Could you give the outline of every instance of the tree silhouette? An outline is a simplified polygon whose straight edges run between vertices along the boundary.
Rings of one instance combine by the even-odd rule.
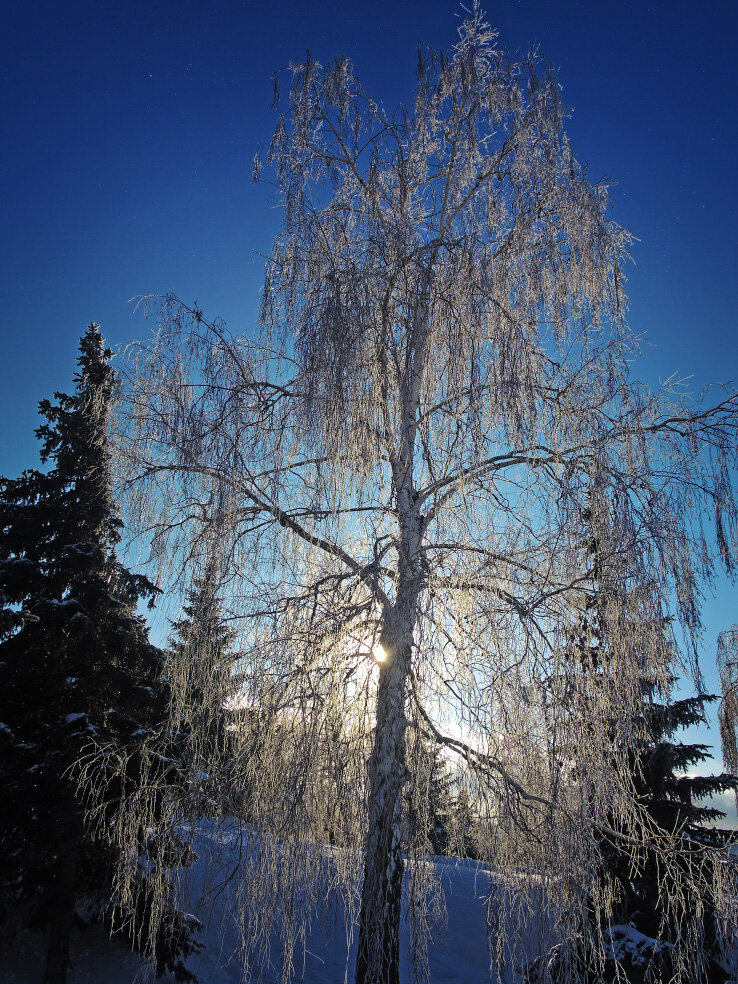
[[[69,960],[69,938],[78,898],[93,899],[100,913],[110,916],[114,903],[113,871],[117,860],[100,839],[92,841],[76,790],[75,768],[96,743],[124,752],[128,764],[101,806],[106,823],[110,823],[126,790],[138,782],[140,761],[157,756],[153,741],[167,714],[167,690],[159,678],[164,654],[149,642],[145,620],[135,612],[139,599],[155,596],[156,588],[147,578],[130,573],[115,555],[122,524],[112,495],[109,448],[106,432],[114,385],[114,372],[98,326],[92,323],[82,337],[73,396],[60,393],[38,405],[46,421],[37,431],[49,471],[26,470],[19,479],[0,479],[0,599],[3,603],[0,643],[0,770],[4,793],[0,807],[0,879],[3,917],[26,912],[35,926],[49,925],[45,984],[64,984]],[[170,904],[165,908],[171,927],[181,933],[178,944],[170,944],[152,919],[146,927],[157,939],[160,968],[182,968],[179,957],[191,951],[190,924]]]

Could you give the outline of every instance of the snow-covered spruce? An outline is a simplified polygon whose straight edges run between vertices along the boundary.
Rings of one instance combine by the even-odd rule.
[[[83,906],[88,916],[125,930],[149,946],[160,968],[177,965],[190,950],[193,926],[168,899],[153,905],[152,873],[138,872],[136,895],[123,910],[114,878],[120,856],[105,836],[119,820],[126,797],[153,768],[173,782],[176,777],[157,749],[156,733],[166,719],[168,694],[161,682],[162,653],[149,642],[146,622],[135,612],[139,600],[153,597],[156,589],[146,578],[129,573],[115,554],[122,524],[112,493],[107,429],[115,376],[98,326],[92,323],[82,337],[74,393],[39,403],[44,422],[37,430],[46,471],[26,470],[18,479],[0,478],[0,716],[4,723],[0,738],[0,917],[7,933],[27,925],[47,927],[46,984],[63,984],[69,968],[69,936]],[[78,795],[77,781],[83,769],[99,794],[90,813]],[[136,843],[127,845],[129,859],[139,854]]]

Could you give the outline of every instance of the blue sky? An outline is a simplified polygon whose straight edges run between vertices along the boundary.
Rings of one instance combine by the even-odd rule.
[[[367,3],[280,3],[111,0],[58,3],[29,1],[6,6],[2,19],[5,42],[0,77],[0,177],[4,202],[0,215],[1,372],[0,403],[0,473],[12,475],[37,462],[36,401],[58,389],[70,389],[79,336],[90,320],[98,321],[112,346],[145,335],[151,328],[128,299],[141,294],[173,291],[238,329],[254,323],[265,255],[280,224],[270,187],[249,181],[252,156],[271,134],[271,74],[310,49],[320,61],[346,52],[366,85],[389,105],[411,96],[418,41],[444,48],[454,42],[459,6],[449,0],[377,0]],[[632,327],[648,339],[635,375],[654,383],[675,373],[692,377],[695,391],[711,380],[737,381],[735,329],[738,294],[736,275],[738,217],[735,76],[738,5],[732,0],[707,0],[702,4],[637,0],[498,0],[485,6],[505,48],[523,53],[536,44],[557,66],[565,100],[574,110],[568,129],[577,157],[589,163],[592,178],[612,176],[613,217],[638,236],[629,277]],[[705,606],[704,670],[710,687],[718,686],[713,668],[717,632],[738,620],[735,589],[725,580]]]

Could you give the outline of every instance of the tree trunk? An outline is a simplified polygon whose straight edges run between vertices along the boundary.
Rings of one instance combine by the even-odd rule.
[[[405,735],[407,724],[405,713],[405,697],[412,645],[406,637],[398,643],[385,628],[382,640],[388,658],[380,665],[375,738],[369,765],[369,809],[365,867],[359,918],[359,940],[355,984],[399,984],[399,930],[400,926],[403,866],[402,849],[402,792],[406,780]]]
[[[396,493],[400,535],[396,600],[393,606],[384,610],[381,643],[387,657],[380,665],[374,743],[369,763],[368,825],[364,877],[359,915],[359,938],[355,984],[399,984],[399,939],[404,864],[402,854],[403,790],[407,777],[405,736],[407,725],[405,706],[411,663],[418,599],[424,580],[420,549],[423,525],[412,480],[412,467],[417,411],[423,367],[422,353],[427,335],[425,317],[418,317],[423,327],[415,353],[410,389],[406,397],[400,454],[392,463],[393,483]]]
[[[69,832],[68,836],[61,836],[53,892],[50,910],[50,925],[45,968],[44,984],[66,984],[67,976],[70,960],[69,951],[71,930],[73,926],[78,861],[79,855],[79,832],[75,823],[70,820],[65,826],[64,830]]]

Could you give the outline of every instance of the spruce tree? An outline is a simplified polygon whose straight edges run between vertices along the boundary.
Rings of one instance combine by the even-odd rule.
[[[180,616],[171,622],[172,630],[166,655],[166,672],[172,688],[171,726],[181,737],[181,763],[187,775],[191,796],[187,807],[195,812],[216,813],[239,806],[228,801],[229,770],[234,767],[235,735],[234,715],[229,709],[229,701],[238,687],[236,632],[228,623],[220,593],[219,569],[216,554],[212,551],[201,570],[193,576],[186,593]]]
[[[639,867],[635,868],[617,841],[603,842],[602,855],[606,875],[616,882],[621,900],[618,921],[633,927],[646,936],[674,945],[679,943],[681,910],[702,912],[701,960],[704,980],[716,984],[729,978],[720,962],[721,953],[712,888],[717,867],[731,864],[724,849],[735,833],[716,824],[725,813],[711,805],[700,805],[700,801],[738,788],[738,777],[725,773],[718,775],[694,775],[687,772],[710,758],[708,745],[683,742],[675,739],[677,731],[705,722],[705,707],[718,699],[716,695],[703,693],[679,700],[658,700],[656,689],[644,682],[645,695],[641,723],[643,742],[632,757],[632,773],[635,790],[652,830],[676,837],[678,846],[678,868],[690,876],[683,885],[701,886],[685,893],[683,887],[671,894],[659,874],[660,859],[656,850],[644,850]],[[662,948],[662,961],[668,966],[670,948]],[[671,898],[680,896],[682,901],[671,907]]]
[[[434,743],[430,737],[419,731],[413,735],[408,754],[412,759],[415,774],[419,779],[407,789],[405,808],[409,842],[416,845],[420,854],[447,855],[453,853],[455,842],[451,829],[452,811],[454,806],[453,793],[453,778],[449,763],[442,753],[441,746]]]
[[[614,766],[631,792],[631,809],[606,807],[590,800],[593,831],[593,866],[597,871],[597,889],[564,908],[561,919],[562,941],[525,968],[525,979],[536,984],[566,984],[573,979],[599,984],[622,980],[637,984],[647,981],[677,980],[675,950],[689,946],[691,982],[703,984],[720,984],[729,977],[722,966],[716,902],[716,883],[721,876],[737,877],[726,849],[733,833],[716,825],[725,814],[715,807],[697,802],[738,788],[738,777],[731,774],[693,775],[687,772],[710,758],[708,745],[678,741],[677,732],[705,721],[705,707],[718,697],[703,692],[680,700],[671,699],[676,678],[658,679],[645,662],[637,661],[632,685],[642,700],[636,711],[619,709],[611,702],[613,650],[623,632],[613,619],[613,612],[625,613],[644,639],[651,636],[651,647],[673,648],[670,618],[646,606],[636,594],[613,606],[613,570],[619,561],[609,501],[596,474],[591,477],[581,515],[582,533],[579,548],[588,555],[588,574],[562,655],[563,664],[577,669],[578,690],[566,692],[573,705],[569,726],[581,726],[577,702],[599,701],[605,712]],[[587,778],[576,759],[572,759],[572,777],[586,788]],[[697,912],[699,929],[687,941],[681,932]],[[599,936],[605,942],[604,951],[596,953],[583,943]]]
[[[723,966],[716,908],[715,878],[735,867],[726,849],[735,833],[716,824],[725,814],[715,807],[697,802],[738,788],[738,777],[730,774],[693,776],[686,771],[710,758],[708,745],[675,741],[675,732],[705,721],[705,706],[718,698],[706,693],[672,702],[667,692],[659,701],[657,688],[643,680],[644,700],[642,711],[632,726],[642,737],[630,755],[631,780],[639,811],[628,824],[613,819],[596,833],[601,895],[614,900],[608,913],[593,898],[563,913],[561,922],[566,940],[526,967],[525,978],[533,984],[568,984],[574,965],[587,984],[606,984],[622,980],[631,984],[672,979],[674,948],[684,944],[680,932],[688,914],[701,913],[701,935],[691,943],[695,984],[721,984],[730,977]],[[586,921],[605,938],[608,958],[603,964],[579,948],[579,941],[587,937],[581,924]],[[664,848],[671,850],[676,872],[664,880]],[[636,864],[628,841],[638,840],[642,845]],[[738,874],[732,869],[733,882]]]
[[[74,771],[94,747],[112,749],[126,768],[104,787],[102,826],[113,823],[118,802],[137,781],[137,768],[158,758],[160,774],[168,757],[156,750],[159,729],[167,714],[168,694],[161,680],[162,652],[149,641],[146,622],[136,611],[142,598],[152,603],[157,589],[147,578],[129,572],[116,555],[122,522],[113,497],[107,428],[116,377],[98,325],[91,324],[82,337],[73,394],[55,393],[55,401],[44,400],[38,405],[45,422],[37,430],[45,470],[28,469],[17,479],[0,478],[0,784],[4,790],[0,805],[0,919],[49,928],[45,984],[64,984],[68,968],[70,934],[78,901],[110,917],[115,858],[102,839],[91,839]],[[190,924],[172,908],[156,940],[157,972],[169,967],[186,976],[179,957],[191,949]],[[179,939],[173,946],[163,939],[168,931]]]

